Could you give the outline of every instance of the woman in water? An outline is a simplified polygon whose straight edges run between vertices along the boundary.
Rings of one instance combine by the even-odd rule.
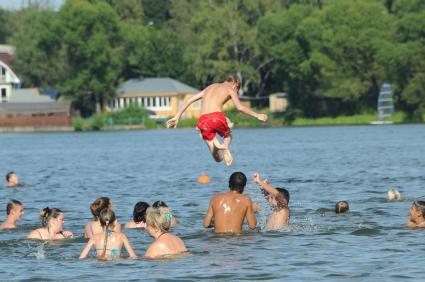
[[[64,231],[62,230],[64,222],[64,216],[63,212],[59,209],[46,207],[40,211],[40,216],[42,227],[34,230],[30,232],[27,236],[28,239],[51,240],[61,239],[66,238],[72,238],[74,234],[70,231]]]
[[[94,245],[96,249],[96,258],[107,259],[119,258],[121,255],[121,251],[123,244],[126,249],[129,257],[133,258],[137,257],[126,235],[122,233],[116,229],[116,220],[115,213],[111,209],[107,208],[101,211],[99,215],[99,221],[102,228],[102,232],[94,235],[88,242],[80,255],[80,259],[87,257],[90,250]]]
[[[149,235],[156,240],[150,245],[145,254],[146,257],[153,258],[177,254],[188,251],[187,250],[184,243],[178,236],[174,235],[169,232],[171,226],[172,220],[172,215],[168,208],[148,208],[146,218],[146,229]]]
[[[410,218],[408,222],[406,222],[405,226],[410,228],[414,228],[418,227],[421,228],[425,228],[425,201],[419,200],[413,203],[410,209]]]
[[[97,199],[90,205],[91,214],[92,212],[93,216],[93,220],[86,224],[84,234],[85,238],[90,238],[95,234],[100,233],[102,232],[102,228],[99,222],[99,217],[100,211],[106,208],[113,210],[112,209],[112,203],[108,197],[101,197]],[[117,229],[117,231],[120,231],[120,226],[118,222],[116,223]]]
[[[139,202],[134,206],[133,215],[133,221],[127,222],[125,225],[126,228],[145,228],[146,226],[146,211],[148,207],[149,209],[149,204],[145,202]]]
[[[171,214],[171,210],[166,203],[160,200],[158,200],[152,204],[152,208],[164,208],[168,210]],[[172,215],[171,226],[172,227],[174,227],[178,223],[174,215]]]

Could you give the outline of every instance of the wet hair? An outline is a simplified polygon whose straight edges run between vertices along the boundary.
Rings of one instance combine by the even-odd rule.
[[[168,205],[164,202],[160,200],[155,202],[154,202],[152,206],[154,208],[158,208],[162,207],[164,208],[168,208]]]
[[[94,220],[97,220],[99,217],[100,211],[111,206],[111,202],[109,198],[107,197],[101,197],[97,199],[90,205],[91,214],[92,213],[94,217]]]
[[[13,174],[17,174],[15,172],[11,171],[12,172],[8,172],[6,175],[6,180],[8,183],[10,179]]]
[[[349,205],[347,201],[340,201],[336,203],[335,208],[335,212],[338,213],[344,213],[348,211],[349,211]]]
[[[18,205],[22,206],[22,203],[20,201],[12,199],[12,200],[9,201],[6,207],[6,211],[7,215],[9,215],[11,211],[14,207]]]
[[[396,189],[390,189],[389,191],[388,189],[387,195],[387,199],[391,201],[392,200],[399,200],[401,197],[400,192]]]
[[[146,209],[150,207],[148,203],[144,202],[139,202],[134,206],[133,215],[133,221],[136,222],[146,222]]]
[[[103,250],[102,257],[105,257],[106,253],[108,236],[108,230],[111,225],[113,225],[116,220],[116,217],[114,212],[109,208],[105,208],[101,210],[99,214],[99,221],[102,227],[105,234],[104,241],[104,245]]]
[[[231,191],[236,191],[242,194],[246,185],[247,179],[244,173],[240,172],[235,172],[230,176],[229,181],[229,187]]]
[[[422,213],[422,217],[425,218],[425,201],[421,200],[418,200],[414,202],[413,205]]]
[[[227,82],[234,83],[237,85],[238,90],[239,90],[241,85],[241,81],[238,75],[236,74],[230,74],[226,77],[225,81]]]
[[[40,210],[40,217],[41,223],[43,227],[47,227],[48,225],[48,224],[52,218],[56,218],[61,214],[63,213],[60,209],[56,208],[51,208],[47,207]]]
[[[147,209],[146,216],[146,224],[154,228],[159,230],[164,233],[164,232],[168,232],[172,224],[172,219],[173,217],[170,210],[167,208],[160,207],[156,208],[151,207]]]

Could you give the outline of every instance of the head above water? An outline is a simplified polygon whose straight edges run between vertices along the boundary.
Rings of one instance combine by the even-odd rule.
[[[21,207],[23,206],[21,202],[17,200],[16,200],[13,199],[9,201],[6,207],[6,212],[8,216],[11,212],[13,210],[17,207]]]
[[[10,187],[19,185],[19,179],[15,172],[11,171],[6,174],[6,177],[7,185]]]
[[[94,220],[97,220],[99,217],[100,211],[106,208],[110,208],[112,207],[112,203],[108,197],[101,197],[97,199],[90,205],[91,214],[92,213],[94,217]]]
[[[168,205],[164,202],[160,200],[155,202],[154,202],[152,206],[154,208],[158,208],[162,207],[164,208],[168,208]]]
[[[116,217],[114,211],[109,208],[105,208],[101,210],[99,214],[99,221],[102,227],[108,227],[112,225],[113,225],[116,220]]]
[[[241,86],[241,81],[238,75],[236,74],[230,74],[226,77],[225,82],[228,82],[234,84],[236,87],[236,91],[240,91],[239,90]]]
[[[338,213],[344,213],[348,211],[349,211],[349,205],[347,201],[340,201],[336,203],[335,208],[335,212]]]
[[[167,208],[159,207],[161,208],[155,208],[151,207],[147,209],[146,216],[146,224],[154,229],[163,233],[168,232],[171,226],[172,222],[172,215],[169,209]]]
[[[229,188],[231,191],[235,191],[241,193],[243,193],[245,187],[247,182],[247,178],[245,174],[241,172],[235,172],[230,176],[229,181]]]
[[[423,218],[425,218],[425,201],[421,200],[418,200],[414,202],[412,206],[413,206],[417,209],[416,210],[420,212]]]
[[[56,208],[51,208],[47,207],[40,210],[40,217],[41,223],[43,227],[48,227],[51,220],[54,219],[58,218],[59,216],[63,214],[63,213],[60,209]]]
[[[148,207],[149,209],[149,204],[145,202],[139,202],[134,206],[133,215],[133,221],[137,223],[142,222],[146,223],[146,211]]]
[[[390,201],[394,200],[398,200],[402,197],[401,196],[400,192],[396,189],[390,189],[389,191],[388,189],[387,195],[387,199]]]

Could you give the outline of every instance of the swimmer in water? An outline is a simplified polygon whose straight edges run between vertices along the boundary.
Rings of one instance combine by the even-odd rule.
[[[406,222],[405,226],[409,228],[425,228],[425,201],[419,200],[413,203],[410,209],[410,218],[408,222]]]
[[[6,174],[7,187],[11,188],[18,187],[20,186],[19,179],[15,172],[12,171]]]
[[[16,228],[16,222],[17,222],[21,219],[24,214],[24,209],[23,205],[20,201],[11,199],[13,200],[10,200],[6,207],[7,219],[0,225],[0,229],[11,229]]]
[[[170,232],[171,223],[172,219],[172,215],[169,209],[160,207],[158,208],[152,208],[147,208],[146,221],[147,226],[146,230],[150,236],[154,238],[155,242],[150,245],[145,254],[145,256],[151,258],[155,258],[178,254],[187,251],[186,247],[183,241],[177,236],[171,233]]]
[[[165,208],[169,210],[171,213],[171,210],[166,203],[160,200],[155,202],[152,205],[153,208],[161,208],[159,207]],[[174,215],[172,215],[171,226],[172,227],[173,227],[178,224],[177,220]]]
[[[253,204],[250,197],[242,194],[246,186],[247,178],[242,172],[234,172],[229,179],[229,187],[230,191],[213,196],[210,202],[207,213],[202,224],[206,228],[214,227],[216,233],[234,233],[238,234],[242,232],[243,223],[246,217],[250,229],[255,229],[257,222],[253,208]]]
[[[388,189],[387,196],[387,200],[391,201],[396,200],[400,200],[401,196],[400,192],[396,189],[390,189],[389,191]]]
[[[268,118],[266,114],[259,114],[242,104],[239,99],[238,92],[241,85],[241,81],[237,75],[233,74],[228,76],[223,83],[216,83],[212,84],[199,93],[195,95],[185,102],[177,114],[172,119],[168,120],[166,124],[167,128],[176,127],[181,116],[186,109],[194,102],[202,99],[201,115],[197,123],[197,127],[200,131],[200,135],[207,145],[212,156],[216,162],[220,162],[224,159],[227,166],[232,165],[233,158],[230,152],[229,147],[232,140],[231,129],[233,125],[227,117],[223,114],[222,109],[224,104],[231,99],[238,111],[251,116],[265,123]],[[217,132],[223,139],[223,145],[219,142],[216,136]]]
[[[347,201],[340,201],[335,204],[335,213],[344,213],[349,211],[349,205]]]
[[[265,198],[269,204],[272,211],[271,216],[267,220],[266,229],[270,230],[277,229],[288,226],[289,222],[290,214],[290,210],[288,206],[289,202],[289,193],[286,189],[282,188],[276,188],[269,184],[268,179],[261,180],[258,173],[254,173],[253,176],[254,181],[259,185],[262,192]]]
[[[99,214],[99,221],[103,230],[99,233],[92,236],[81,253],[79,258],[82,259],[87,257],[93,245],[96,249],[96,257],[102,259],[112,259],[121,257],[121,250],[123,246],[124,246],[130,258],[135,258],[136,255],[126,235],[118,230],[116,228],[116,219],[115,214],[110,208],[104,208]]]
[[[100,211],[106,208],[108,208],[112,210],[112,204],[111,200],[107,197],[101,197],[97,199],[90,205],[90,209],[94,219],[85,225],[85,230],[84,234],[85,238],[91,238],[94,234],[101,233],[103,230],[101,226],[99,221],[99,217]],[[116,225],[117,231],[121,231],[121,226],[117,221],[115,225]]]
[[[139,202],[134,206],[133,215],[133,221],[128,222],[125,224],[125,228],[145,228],[146,226],[146,211],[148,207],[149,209],[149,204],[145,202]]]
[[[73,238],[73,233],[70,231],[63,231],[64,217],[64,213],[59,209],[46,207],[40,211],[40,216],[42,227],[34,230],[30,232],[27,236],[28,239],[49,240],[54,240],[68,238]]]

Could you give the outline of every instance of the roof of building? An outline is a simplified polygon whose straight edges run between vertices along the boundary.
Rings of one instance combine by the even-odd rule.
[[[61,101],[59,102],[51,102],[29,103],[12,103],[8,102],[4,103],[0,103],[0,113],[6,113],[4,114],[13,113],[65,113],[63,112],[69,113],[70,111],[71,102],[67,101]]]
[[[136,79],[132,79],[128,80],[118,87],[116,91],[117,94],[132,94],[155,93],[167,93],[175,95],[181,93],[198,93],[199,90],[173,79],[167,77],[165,78],[154,78]]]
[[[50,102],[54,102],[55,100],[56,99],[52,99],[49,95],[40,95],[40,92],[38,88],[23,88],[19,89],[13,89],[12,94],[9,99],[8,102],[13,103],[35,103]]]

